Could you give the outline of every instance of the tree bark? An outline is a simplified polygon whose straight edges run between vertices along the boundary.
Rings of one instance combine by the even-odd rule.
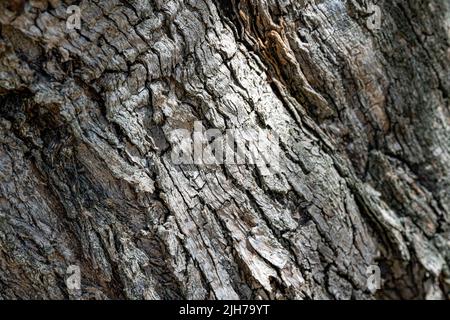
[[[365,1],[361,0],[151,0],[17,1],[0,1],[0,298],[5,299],[390,299],[449,299],[450,282],[450,113],[448,96],[450,89],[450,1],[444,0]],[[197,120],[207,129],[251,128],[269,130],[279,136],[279,173],[266,175],[257,165],[176,165],[170,155],[181,144],[172,133],[179,129],[192,130]],[[76,291],[67,287],[68,266],[79,266],[82,286]],[[80,7],[81,29],[68,29],[69,5]],[[381,289],[368,290],[371,266],[381,268]],[[381,26],[377,28],[373,8],[380,8]],[[263,150],[269,162],[276,160],[271,150]]]

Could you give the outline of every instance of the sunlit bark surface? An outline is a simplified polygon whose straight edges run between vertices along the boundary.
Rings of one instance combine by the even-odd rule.
[[[450,285],[450,177],[450,120],[448,95],[450,90],[450,2],[446,0],[378,1],[380,29],[372,14],[374,5],[370,0],[162,0],[0,1],[0,298],[78,299],[325,299],[422,298],[447,299]],[[195,121],[201,121],[205,130],[247,128],[270,130],[278,135],[281,155],[264,149],[268,162],[279,161],[280,173],[266,175],[255,165],[176,165],[170,152],[180,143],[171,133],[180,129],[192,130]],[[81,290],[69,290],[66,285],[67,269],[72,264],[81,268]],[[381,288],[375,292],[368,289],[368,271],[372,265],[381,268]],[[81,29],[67,29],[69,5],[80,6]]]

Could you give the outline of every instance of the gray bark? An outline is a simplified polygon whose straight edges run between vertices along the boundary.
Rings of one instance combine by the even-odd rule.
[[[0,299],[86,299],[374,299],[449,298],[450,276],[450,120],[450,2],[446,0],[377,1],[381,12],[381,29],[371,28],[370,0],[168,0],[0,1]],[[192,130],[194,121],[202,121],[205,128],[228,129],[245,127],[272,130],[281,138],[280,174],[264,175],[256,165],[175,165],[170,156],[178,141],[170,134],[180,128]],[[81,29],[67,30],[67,6],[78,4],[81,10]],[[69,290],[66,285],[69,265],[81,267],[81,290]],[[375,292],[368,290],[368,271],[373,265],[381,267],[381,289]]]

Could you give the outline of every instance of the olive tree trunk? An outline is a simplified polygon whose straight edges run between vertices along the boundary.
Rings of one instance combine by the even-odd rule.
[[[365,1],[361,0],[64,0],[0,0],[0,299],[332,299],[415,298],[448,299],[450,284],[450,108],[450,1],[442,0]],[[257,129],[278,136],[278,145],[259,151],[268,166],[277,166],[277,172],[250,163],[231,164],[175,163],[173,155],[183,142],[174,133],[192,131],[200,121],[202,130]]]

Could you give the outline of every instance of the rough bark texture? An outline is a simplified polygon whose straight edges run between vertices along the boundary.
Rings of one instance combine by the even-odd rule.
[[[299,299],[448,298],[450,283],[450,120],[448,96],[450,89],[450,2],[446,0],[377,1],[382,13],[381,30],[372,30],[367,23],[370,0],[175,0],[1,1],[0,11],[0,298],[64,299],[68,298],[187,299]],[[198,119],[207,128],[258,128],[274,130],[280,137],[282,173],[264,176],[257,166],[176,166],[169,155],[178,142],[170,133],[179,128],[191,128]],[[82,290],[71,293],[64,284],[68,265],[81,266]],[[382,269],[382,288],[373,294],[367,288],[367,268],[376,264]],[[81,30],[66,30],[67,6],[80,5],[82,16]]]

